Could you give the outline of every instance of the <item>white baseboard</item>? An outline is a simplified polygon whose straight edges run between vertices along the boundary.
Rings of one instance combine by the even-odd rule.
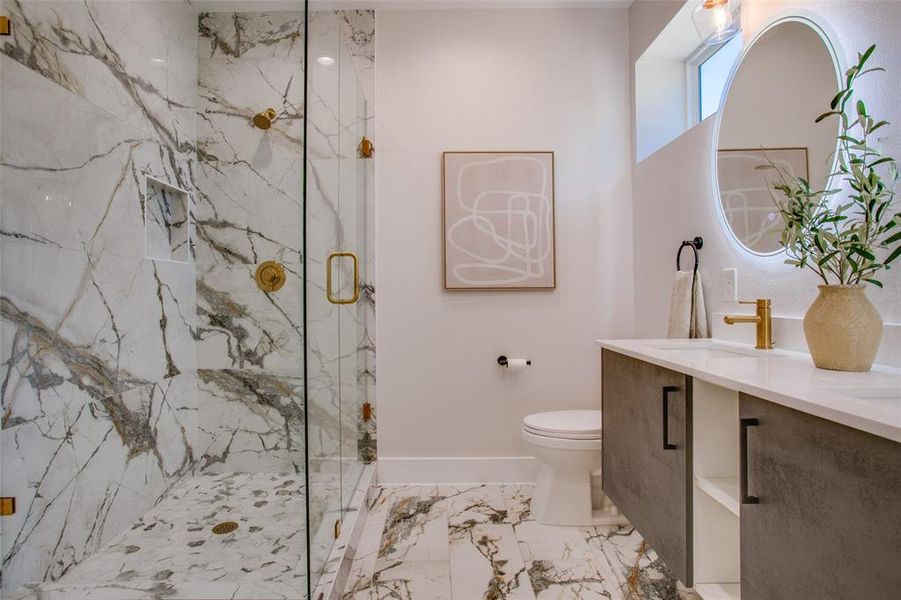
[[[445,483],[500,483],[533,482],[537,479],[538,465],[533,457],[473,457],[385,458],[379,457],[377,464],[377,475],[379,484],[422,484]]]

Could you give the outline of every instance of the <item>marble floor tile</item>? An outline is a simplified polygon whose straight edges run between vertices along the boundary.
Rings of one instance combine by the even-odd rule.
[[[578,600],[599,598],[613,600],[701,600],[693,591],[682,587],[652,549],[641,553],[643,538],[630,526],[608,527],[571,527],[543,525],[531,519],[530,509],[533,486],[529,484],[493,485],[443,485],[383,486],[376,489],[342,598],[346,600],[386,598],[418,599],[451,598],[455,600],[497,600],[511,598]]]
[[[528,575],[536,600],[586,600],[598,598],[609,598],[614,597],[608,589],[604,578],[592,561],[588,560],[554,561],[533,561],[528,566]]]
[[[375,572],[370,582],[344,595],[344,599],[365,600],[452,600],[449,567],[446,561],[432,561],[418,562],[397,562],[387,563]]]
[[[494,485],[481,485],[472,487],[454,488],[447,489],[448,515],[448,523],[452,530],[457,527],[463,527],[478,523],[509,523],[507,506],[501,493],[501,487]]]
[[[563,527],[540,524],[536,521],[524,521],[517,524],[514,528],[519,545],[525,559],[530,561],[543,560],[569,560],[590,558],[597,549],[590,542],[598,536],[603,536],[608,529],[612,533],[620,528],[580,527]]]
[[[509,522],[516,524],[522,521],[533,520],[531,513],[531,499],[534,488],[534,484],[526,484],[501,485],[501,492],[508,514]]]
[[[595,567],[606,581],[606,585],[612,589],[626,589],[628,584],[627,579],[630,568],[634,566],[636,557],[643,541],[641,536],[632,527],[615,527],[613,528],[597,528],[587,534],[586,540],[590,549],[589,557]],[[657,559],[656,554],[651,550],[640,559],[640,567],[647,567]]]
[[[396,495],[392,505],[388,512],[378,554],[378,560],[380,565],[403,561],[448,561],[448,542],[447,503],[444,496],[422,496],[417,489],[416,495]]]
[[[526,570],[526,565],[519,551],[512,525],[496,524],[473,524],[469,526],[451,527],[450,546],[450,566],[453,596],[454,600],[467,600],[480,598],[501,599],[535,599]]]

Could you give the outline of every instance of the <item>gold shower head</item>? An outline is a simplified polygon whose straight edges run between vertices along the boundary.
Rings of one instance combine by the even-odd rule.
[[[267,109],[257,114],[253,118],[253,122],[254,126],[260,129],[265,130],[269,129],[276,117],[276,111],[271,108],[267,108]]]

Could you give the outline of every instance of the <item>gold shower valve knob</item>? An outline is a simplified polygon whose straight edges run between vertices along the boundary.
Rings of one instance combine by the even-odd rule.
[[[266,261],[257,267],[255,279],[259,288],[263,291],[269,293],[275,292],[284,286],[286,279],[284,267],[276,261]]]

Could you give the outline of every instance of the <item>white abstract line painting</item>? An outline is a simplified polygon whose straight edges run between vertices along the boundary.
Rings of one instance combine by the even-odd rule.
[[[554,157],[552,152],[445,152],[444,160],[445,289],[553,289],[555,285],[554,174]]]

